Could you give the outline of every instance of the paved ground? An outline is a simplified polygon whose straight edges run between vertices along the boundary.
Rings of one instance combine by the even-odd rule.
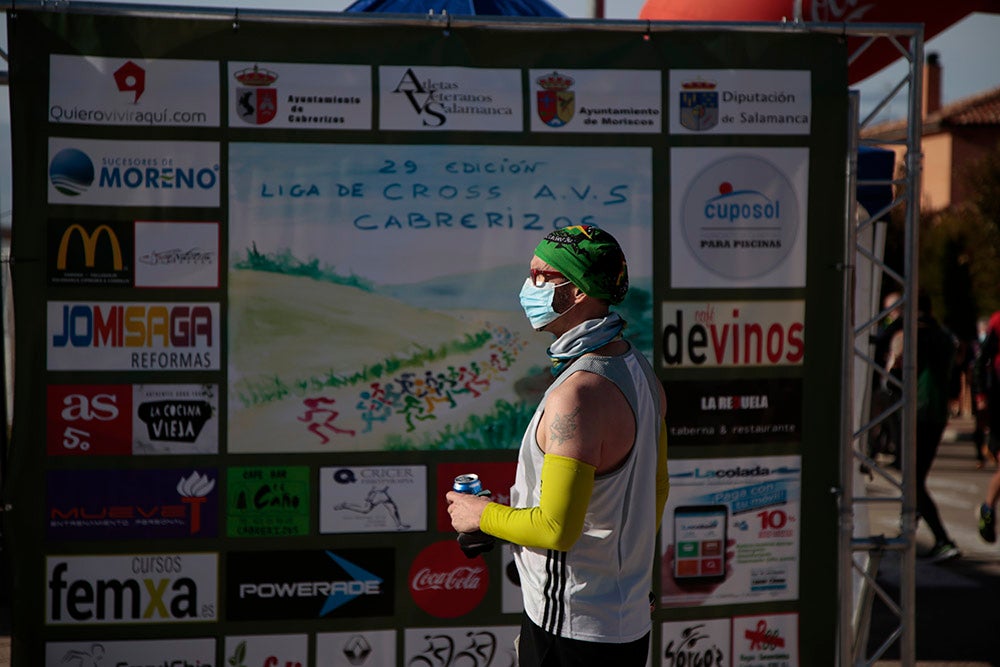
[[[960,417],[951,421],[928,479],[928,488],[937,505],[947,530],[962,552],[962,557],[949,563],[934,565],[921,560],[918,556],[930,548],[933,541],[930,532],[922,522],[918,526],[916,581],[916,655],[921,667],[953,665],[1000,666],[1000,642],[995,627],[996,610],[1000,600],[1000,544],[987,544],[979,537],[975,513],[984,496],[987,483],[994,470],[991,464],[977,470],[971,438],[972,419]],[[895,624],[895,620],[880,602],[874,606],[870,651],[883,641]],[[876,509],[870,512],[874,533],[898,534],[898,506],[894,513]],[[888,556],[877,579],[893,592],[899,589],[899,560]],[[898,664],[898,646],[894,646],[881,657],[897,662],[879,662],[880,666]],[[870,492],[876,493],[889,486],[877,478],[869,483]]]

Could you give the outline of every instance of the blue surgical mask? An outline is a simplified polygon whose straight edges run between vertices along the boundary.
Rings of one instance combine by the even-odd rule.
[[[556,288],[565,285],[572,285],[571,281],[557,285],[547,282],[538,287],[533,284],[529,277],[522,287],[519,296],[522,307],[532,327],[538,331],[564,314],[554,311],[553,304]]]

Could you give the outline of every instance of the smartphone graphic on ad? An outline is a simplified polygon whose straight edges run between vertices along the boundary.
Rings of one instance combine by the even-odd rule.
[[[673,575],[676,583],[702,583],[722,581],[726,575],[725,551],[727,539],[728,505],[695,505],[679,506],[674,509],[674,558]]]

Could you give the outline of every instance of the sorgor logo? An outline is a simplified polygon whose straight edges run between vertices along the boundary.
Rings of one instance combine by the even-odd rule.
[[[681,667],[688,665],[721,666],[724,662],[724,653],[716,643],[709,644],[710,637],[702,632],[704,625],[700,624],[687,627],[682,631],[679,640],[670,639],[664,651],[665,666],[670,667]]]
[[[57,153],[53,158],[50,164],[49,173],[50,181],[57,191],[68,196],[77,196],[88,190],[94,181],[95,171],[93,163],[87,154],[75,148],[66,148]]]

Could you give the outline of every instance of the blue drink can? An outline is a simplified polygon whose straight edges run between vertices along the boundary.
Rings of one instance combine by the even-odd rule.
[[[482,484],[478,475],[469,473],[471,474],[463,474],[456,477],[453,484],[453,490],[457,492],[476,495],[482,491]]]

